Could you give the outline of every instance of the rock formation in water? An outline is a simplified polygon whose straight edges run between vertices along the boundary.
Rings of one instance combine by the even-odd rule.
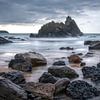
[[[46,24],[42,26],[38,33],[39,34],[30,34],[30,37],[61,37],[76,36],[80,36],[84,34],[80,31],[80,30],[75,21],[74,21],[69,15],[66,19],[65,23],[60,22],[62,23],[57,23],[53,21]]]
[[[9,34],[9,32],[4,30],[0,30],[0,34]]]
[[[2,37],[0,37],[0,44],[11,43],[13,42]]]

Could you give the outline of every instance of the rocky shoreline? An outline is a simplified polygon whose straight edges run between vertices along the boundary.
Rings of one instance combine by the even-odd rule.
[[[44,100],[91,100],[96,98],[99,100],[100,96],[100,88],[98,88],[100,84],[100,62],[95,66],[87,66],[87,63],[82,59],[85,57],[93,57],[93,54],[95,53],[91,53],[91,49],[86,55],[81,54],[83,53],[75,54],[75,53],[65,58],[68,59],[69,65],[66,64],[67,61],[62,59],[57,61],[54,61],[52,65],[48,67],[47,71],[46,71],[42,74],[38,80],[38,82],[30,81],[32,82],[27,82],[25,78],[24,73],[31,73],[34,67],[39,67],[37,66],[43,67],[41,66],[46,66],[48,62],[44,56],[38,53],[34,52],[29,52],[16,54],[13,59],[9,62],[8,67],[11,69],[13,69],[13,71],[7,72],[0,72],[0,100]],[[79,77],[79,75],[75,69],[77,69],[77,64],[80,69],[81,69],[83,76],[83,78],[82,79],[78,79]],[[60,50],[74,50],[70,47],[62,47],[65,48]],[[84,80],[88,80],[89,79],[93,84],[90,83]],[[96,43],[94,41],[93,44],[91,42],[91,45],[93,45]],[[85,44],[87,44],[86,41]],[[96,50],[96,49],[97,48],[93,49]],[[69,66],[70,64],[70,68]]]

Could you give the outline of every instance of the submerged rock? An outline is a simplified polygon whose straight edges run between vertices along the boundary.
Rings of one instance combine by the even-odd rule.
[[[88,83],[84,81],[80,80],[76,80],[78,81],[74,81],[69,84],[66,90],[67,96],[68,94],[71,98],[79,100],[86,100],[90,98],[92,98],[96,96],[99,96],[100,95],[98,90],[94,87]]]
[[[53,75],[47,72],[44,72],[40,78],[39,77],[39,82],[42,83],[51,83],[53,84],[59,79],[57,78],[53,76],[51,76]]]
[[[74,50],[74,48],[68,47],[61,47],[60,50]]]
[[[10,80],[14,83],[17,84],[25,84],[25,82],[26,82],[24,77],[22,73],[17,71],[18,72],[13,71],[15,72],[11,72],[5,73],[7,72],[1,72],[0,75],[1,76]]]
[[[0,100],[27,100],[27,94],[24,89],[17,85],[11,82],[10,80],[0,77]]]
[[[0,37],[0,44],[11,43],[13,42],[2,37]]]
[[[52,74],[53,76],[62,78],[66,78],[73,79],[78,77],[79,75],[75,72],[76,71],[66,66],[53,66],[48,68],[48,72]]]
[[[47,63],[46,59],[40,54],[38,53],[32,52],[28,52],[30,53],[20,53],[15,55],[15,59],[12,59],[9,64],[9,67],[13,69],[19,70],[27,72],[32,71],[32,67],[41,66],[48,64]]]
[[[79,36],[83,35],[83,34],[78,27],[75,21],[74,21],[69,15],[66,19],[65,23],[60,22],[62,23],[56,23],[53,21],[46,24],[42,26],[37,35],[35,34],[30,34],[30,37],[62,37],[75,36]]]
[[[40,99],[40,100],[44,99],[42,100],[52,100],[53,99],[53,95],[55,91],[55,85],[54,85],[50,83],[44,83],[46,84],[42,83],[39,83],[29,82],[25,84],[24,88],[25,90],[30,92],[35,96],[41,97],[43,99]]]
[[[66,65],[65,62],[66,61],[57,61],[52,64],[55,65],[61,66]]]

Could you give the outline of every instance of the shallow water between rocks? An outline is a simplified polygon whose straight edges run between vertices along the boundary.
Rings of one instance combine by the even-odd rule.
[[[12,34],[9,36],[19,37],[23,39],[25,39],[25,41],[15,40],[11,40],[15,43],[3,44],[5,45],[0,45],[0,72],[12,71],[8,68],[8,64],[10,60],[14,57],[14,55],[18,53],[22,53],[26,52],[33,51],[37,52],[41,54],[46,58],[48,63],[47,66],[44,66],[34,67],[32,73],[24,73],[25,77],[27,81],[32,81],[36,82],[43,72],[47,71],[48,67],[52,66],[52,63],[57,60],[62,59],[66,62],[66,66],[68,66],[74,69],[79,74],[79,78],[75,79],[76,80],[78,79],[83,80],[83,76],[81,70],[82,67],[71,67],[68,62],[67,57],[72,54],[74,54],[71,52],[79,53],[83,53],[82,57],[84,62],[86,62],[86,66],[95,66],[99,61],[100,63],[100,51],[94,50],[96,51],[90,51],[94,53],[92,57],[84,57],[84,56],[89,50],[88,51],[88,46],[84,45],[84,41],[87,40],[98,40],[100,39],[100,35],[85,35],[81,37],[63,38],[29,38],[29,36],[28,34],[20,35]],[[72,47],[75,49],[73,50],[62,50],[58,49],[61,47]],[[84,80],[89,82],[94,85],[91,81],[87,80],[84,79]]]

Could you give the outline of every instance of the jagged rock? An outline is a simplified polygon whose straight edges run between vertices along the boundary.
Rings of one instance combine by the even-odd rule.
[[[4,72],[1,72],[0,75],[1,76],[10,80],[14,83],[17,84],[25,84],[25,82],[26,82],[24,77],[22,73],[17,71],[18,72],[13,71],[15,72],[6,72],[8,73]]]
[[[11,43],[13,42],[2,37],[0,37],[0,44]]]
[[[100,68],[100,63],[98,63],[97,66],[97,68]]]
[[[55,91],[55,85],[50,83],[45,83],[45,84],[44,83],[34,83],[34,82],[29,82],[25,84],[24,88],[27,91],[31,92],[35,96],[41,97],[42,99],[39,99],[42,100],[43,99],[44,100],[46,99],[46,100],[52,100],[53,99],[53,95]],[[43,98],[44,98],[44,99]]]
[[[9,64],[9,67],[13,69],[24,71],[26,72],[31,71],[32,71],[32,67],[41,66],[48,64],[47,63],[46,59],[41,55],[41,54],[33,52],[28,52],[30,53],[22,53],[16,54],[14,58],[16,59],[12,59]]]
[[[0,77],[0,100],[27,100],[27,94],[24,89],[17,85],[11,82],[10,80]]]
[[[80,80],[76,80],[78,81],[74,81],[69,84],[66,90],[67,96],[68,94],[71,98],[79,100],[86,100],[90,98],[92,98],[96,96],[99,96],[100,95],[98,90],[94,87],[88,83],[84,81]]]
[[[67,78],[62,78],[58,80],[55,84],[55,94],[57,94],[61,92],[65,91],[66,88],[70,82],[71,81]]]
[[[75,54],[70,56],[69,55],[68,59],[70,63],[81,63],[81,59],[82,60],[78,55]]]
[[[59,79],[57,78],[53,76],[51,76],[53,75],[47,72],[44,72],[40,78],[39,77],[39,82],[42,83],[51,83],[53,84]]]
[[[54,65],[61,66],[66,65],[65,62],[66,61],[60,61],[62,60],[58,61],[57,61],[52,64]]]
[[[52,74],[53,76],[62,78],[66,78],[73,79],[78,77],[79,76],[76,72],[76,71],[66,66],[53,66],[48,68],[48,72]]]
[[[83,35],[83,34],[78,27],[74,20],[73,20],[69,15],[66,19],[65,23],[60,22],[62,23],[56,23],[53,21],[46,24],[42,26],[37,35],[35,34],[31,35],[33,34],[30,34],[30,37],[62,37],[75,36],[79,36]]]

